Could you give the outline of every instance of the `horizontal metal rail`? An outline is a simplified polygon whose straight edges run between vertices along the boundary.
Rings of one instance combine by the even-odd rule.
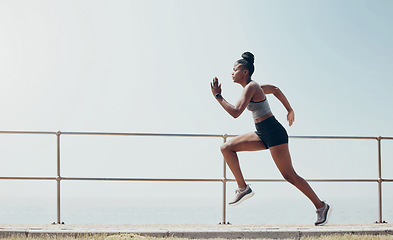
[[[289,138],[300,139],[335,139],[352,140],[356,140],[361,139],[365,140],[366,139],[372,140],[376,140],[379,138],[377,137],[371,137],[353,136],[289,136]]]
[[[38,131],[0,131],[0,134],[56,134],[56,132],[39,131]]]
[[[56,180],[56,177],[0,177],[0,180]]]
[[[49,134],[57,135],[55,134],[68,135],[92,135],[111,136],[109,135],[118,136],[139,136],[162,137],[220,137],[235,137],[239,135],[233,135],[227,134],[189,134],[173,133],[175,134],[167,133],[138,133],[128,132],[130,133],[124,132],[76,132],[64,131],[66,132],[58,131],[0,131],[0,134],[45,134]],[[289,138],[298,139],[345,139],[350,140],[363,139],[376,140],[380,139],[389,140],[393,140],[393,137],[386,137],[378,136],[380,137],[360,136],[289,136]]]
[[[204,179],[180,178],[115,178],[93,177],[33,177],[25,177],[17,176],[15,177],[0,177],[0,180],[59,180],[57,179],[68,181],[119,181],[154,182],[223,182],[224,180],[228,182],[233,182],[237,181],[234,179],[208,178]],[[376,179],[304,179],[308,182],[357,182],[361,183],[368,182],[393,182],[393,179],[380,179],[382,180]],[[245,179],[245,181],[250,182],[287,182],[283,179]]]
[[[100,181],[151,182],[219,182],[223,183],[223,223],[226,224],[226,182],[235,182],[235,179],[228,179],[226,176],[226,168],[225,159],[223,166],[223,178],[205,178],[201,179],[195,178],[140,178],[86,177],[65,177],[60,175],[60,136],[63,135],[86,136],[110,136],[163,137],[197,137],[208,138],[212,137],[217,138],[223,138],[225,142],[228,137],[235,137],[238,135],[218,134],[180,134],[158,133],[130,133],[108,132],[64,132],[58,131],[54,132],[46,131],[0,131],[0,134],[20,134],[51,135],[57,135],[57,173],[56,177],[28,176],[0,176],[0,180],[26,180],[49,181],[57,181],[57,224],[63,223],[60,220],[60,181]],[[393,182],[393,179],[386,179],[382,178],[382,169],[381,140],[393,140],[393,137],[386,137],[348,136],[291,136],[288,138],[299,139],[307,139],[360,140],[376,140],[378,143],[378,178],[360,179],[305,179],[309,182],[340,182],[363,183],[378,183],[379,213],[379,223],[385,222],[382,219],[382,182]],[[283,179],[245,179],[249,182],[287,182]]]

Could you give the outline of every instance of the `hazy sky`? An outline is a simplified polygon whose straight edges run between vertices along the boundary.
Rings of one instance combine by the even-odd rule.
[[[273,112],[291,135],[393,136],[392,120],[393,30],[393,1],[373,0],[317,1],[233,1],[227,0],[169,1],[104,1],[100,0],[62,1],[14,1],[0,0],[0,84],[1,130],[133,132],[237,134],[254,131],[251,115],[247,110],[235,121],[222,109],[211,94],[209,82],[216,75],[222,83],[223,95],[231,104],[236,102],[242,90],[241,86],[231,82],[232,65],[244,51],[251,51],[255,56],[254,81],[276,85],[284,92],[294,108],[296,120],[290,129],[285,121],[286,109],[272,96],[268,96]],[[203,140],[102,137],[64,137],[62,155],[65,176],[130,177],[220,177],[222,162],[219,150],[221,139]],[[359,143],[294,140],[292,146],[295,165],[307,178],[352,177],[376,177],[376,143],[372,141]],[[28,175],[53,176],[55,172],[55,148],[53,136],[26,136],[2,135],[1,176]],[[246,177],[257,178],[280,177],[267,153],[242,153],[241,158],[257,159],[243,163]],[[15,182],[0,182],[10,187]],[[27,159],[24,166],[19,163],[20,159]],[[386,150],[385,154],[391,157],[393,153]],[[329,169],[320,169],[325,163]],[[356,165],[362,169],[353,170]]]

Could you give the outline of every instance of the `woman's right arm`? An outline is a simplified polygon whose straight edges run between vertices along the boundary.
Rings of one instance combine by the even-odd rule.
[[[222,97],[221,92],[221,83],[218,82],[218,78],[216,76],[211,83],[211,88],[213,95],[219,94],[220,95],[216,98],[219,103],[224,109],[226,111],[234,118],[236,118],[240,116],[247,106],[249,101],[250,101],[253,93],[253,89],[249,87],[249,86],[244,89],[241,96],[239,100],[236,104],[235,106],[229,103]]]
[[[291,106],[285,95],[283,93],[279,88],[273,85],[261,85],[261,87],[263,90],[265,94],[273,94],[284,106],[288,112],[287,117],[288,122],[290,127],[293,124],[294,120],[294,111]]]

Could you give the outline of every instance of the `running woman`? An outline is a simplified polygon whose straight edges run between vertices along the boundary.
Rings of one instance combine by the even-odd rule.
[[[236,105],[232,105],[226,101],[222,95],[222,89],[217,77],[213,78],[211,85],[211,90],[218,102],[232,117],[236,118],[240,116],[246,108],[251,111],[256,127],[256,132],[247,133],[233,138],[221,146],[221,151],[238,184],[238,188],[235,193],[235,198],[228,204],[234,206],[255,195],[250,186],[245,181],[240,167],[237,152],[246,151],[255,151],[269,149],[272,157],[276,165],[284,178],[296,187],[309,198],[316,208],[317,218],[315,225],[321,226],[327,223],[331,208],[328,204],[320,200],[309,184],[295,172],[291,160],[288,144],[288,136],[286,130],[276,119],[272,113],[265,94],[273,94],[281,102],[288,112],[287,119],[290,127],[294,122],[294,112],[289,102],[283,93],[278,87],[271,85],[260,85],[251,79],[254,69],[254,55],[249,52],[242,53],[242,59],[235,62],[233,69],[232,77],[234,82],[240,84],[244,89]]]

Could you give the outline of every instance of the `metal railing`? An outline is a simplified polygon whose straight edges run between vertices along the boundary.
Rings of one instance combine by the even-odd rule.
[[[55,177],[8,177],[0,176],[0,180],[48,180],[57,182],[57,201],[56,205],[57,213],[57,221],[52,224],[65,224],[61,220],[61,181],[73,180],[74,181],[137,181],[160,182],[222,182],[223,195],[222,196],[222,220],[219,224],[227,224],[226,215],[226,187],[228,182],[234,182],[236,179],[227,179],[227,168],[225,160],[223,160],[223,174],[222,178],[198,179],[194,179],[188,178],[184,179],[176,178],[99,178],[77,177],[67,177],[61,176],[61,153],[61,135],[87,135],[110,136],[139,136],[162,137],[188,137],[211,138],[222,138],[224,143],[226,142],[228,137],[235,137],[236,135],[201,134],[171,134],[149,133],[119,133],[97,132],[63,132],[59,131],[55,132],[35,131],[0,131],[0,134],[33,134],[38,135],[42,134],[51,135],[56,135],[57,165],[57,173]],[[378,184],[378,219],[375,223],[384,223],[382,213],[383,202],[382,201],[382,182],[393,182],[393,179],[386,179],[382,177],[382,166],[381,143],[382,140],[393,140],[393,137],[362,137],[340,136],[290,136],[290,138],[297,139],[336,139],[359,140],[376,140],[377,142],[378,155],[377,159],[378,169],[378,177],[373,179],[305,179],[309,182],[360,182],[367,183],[374,182]],[[286,182],[282,179],[245,179],[249,182]]]

